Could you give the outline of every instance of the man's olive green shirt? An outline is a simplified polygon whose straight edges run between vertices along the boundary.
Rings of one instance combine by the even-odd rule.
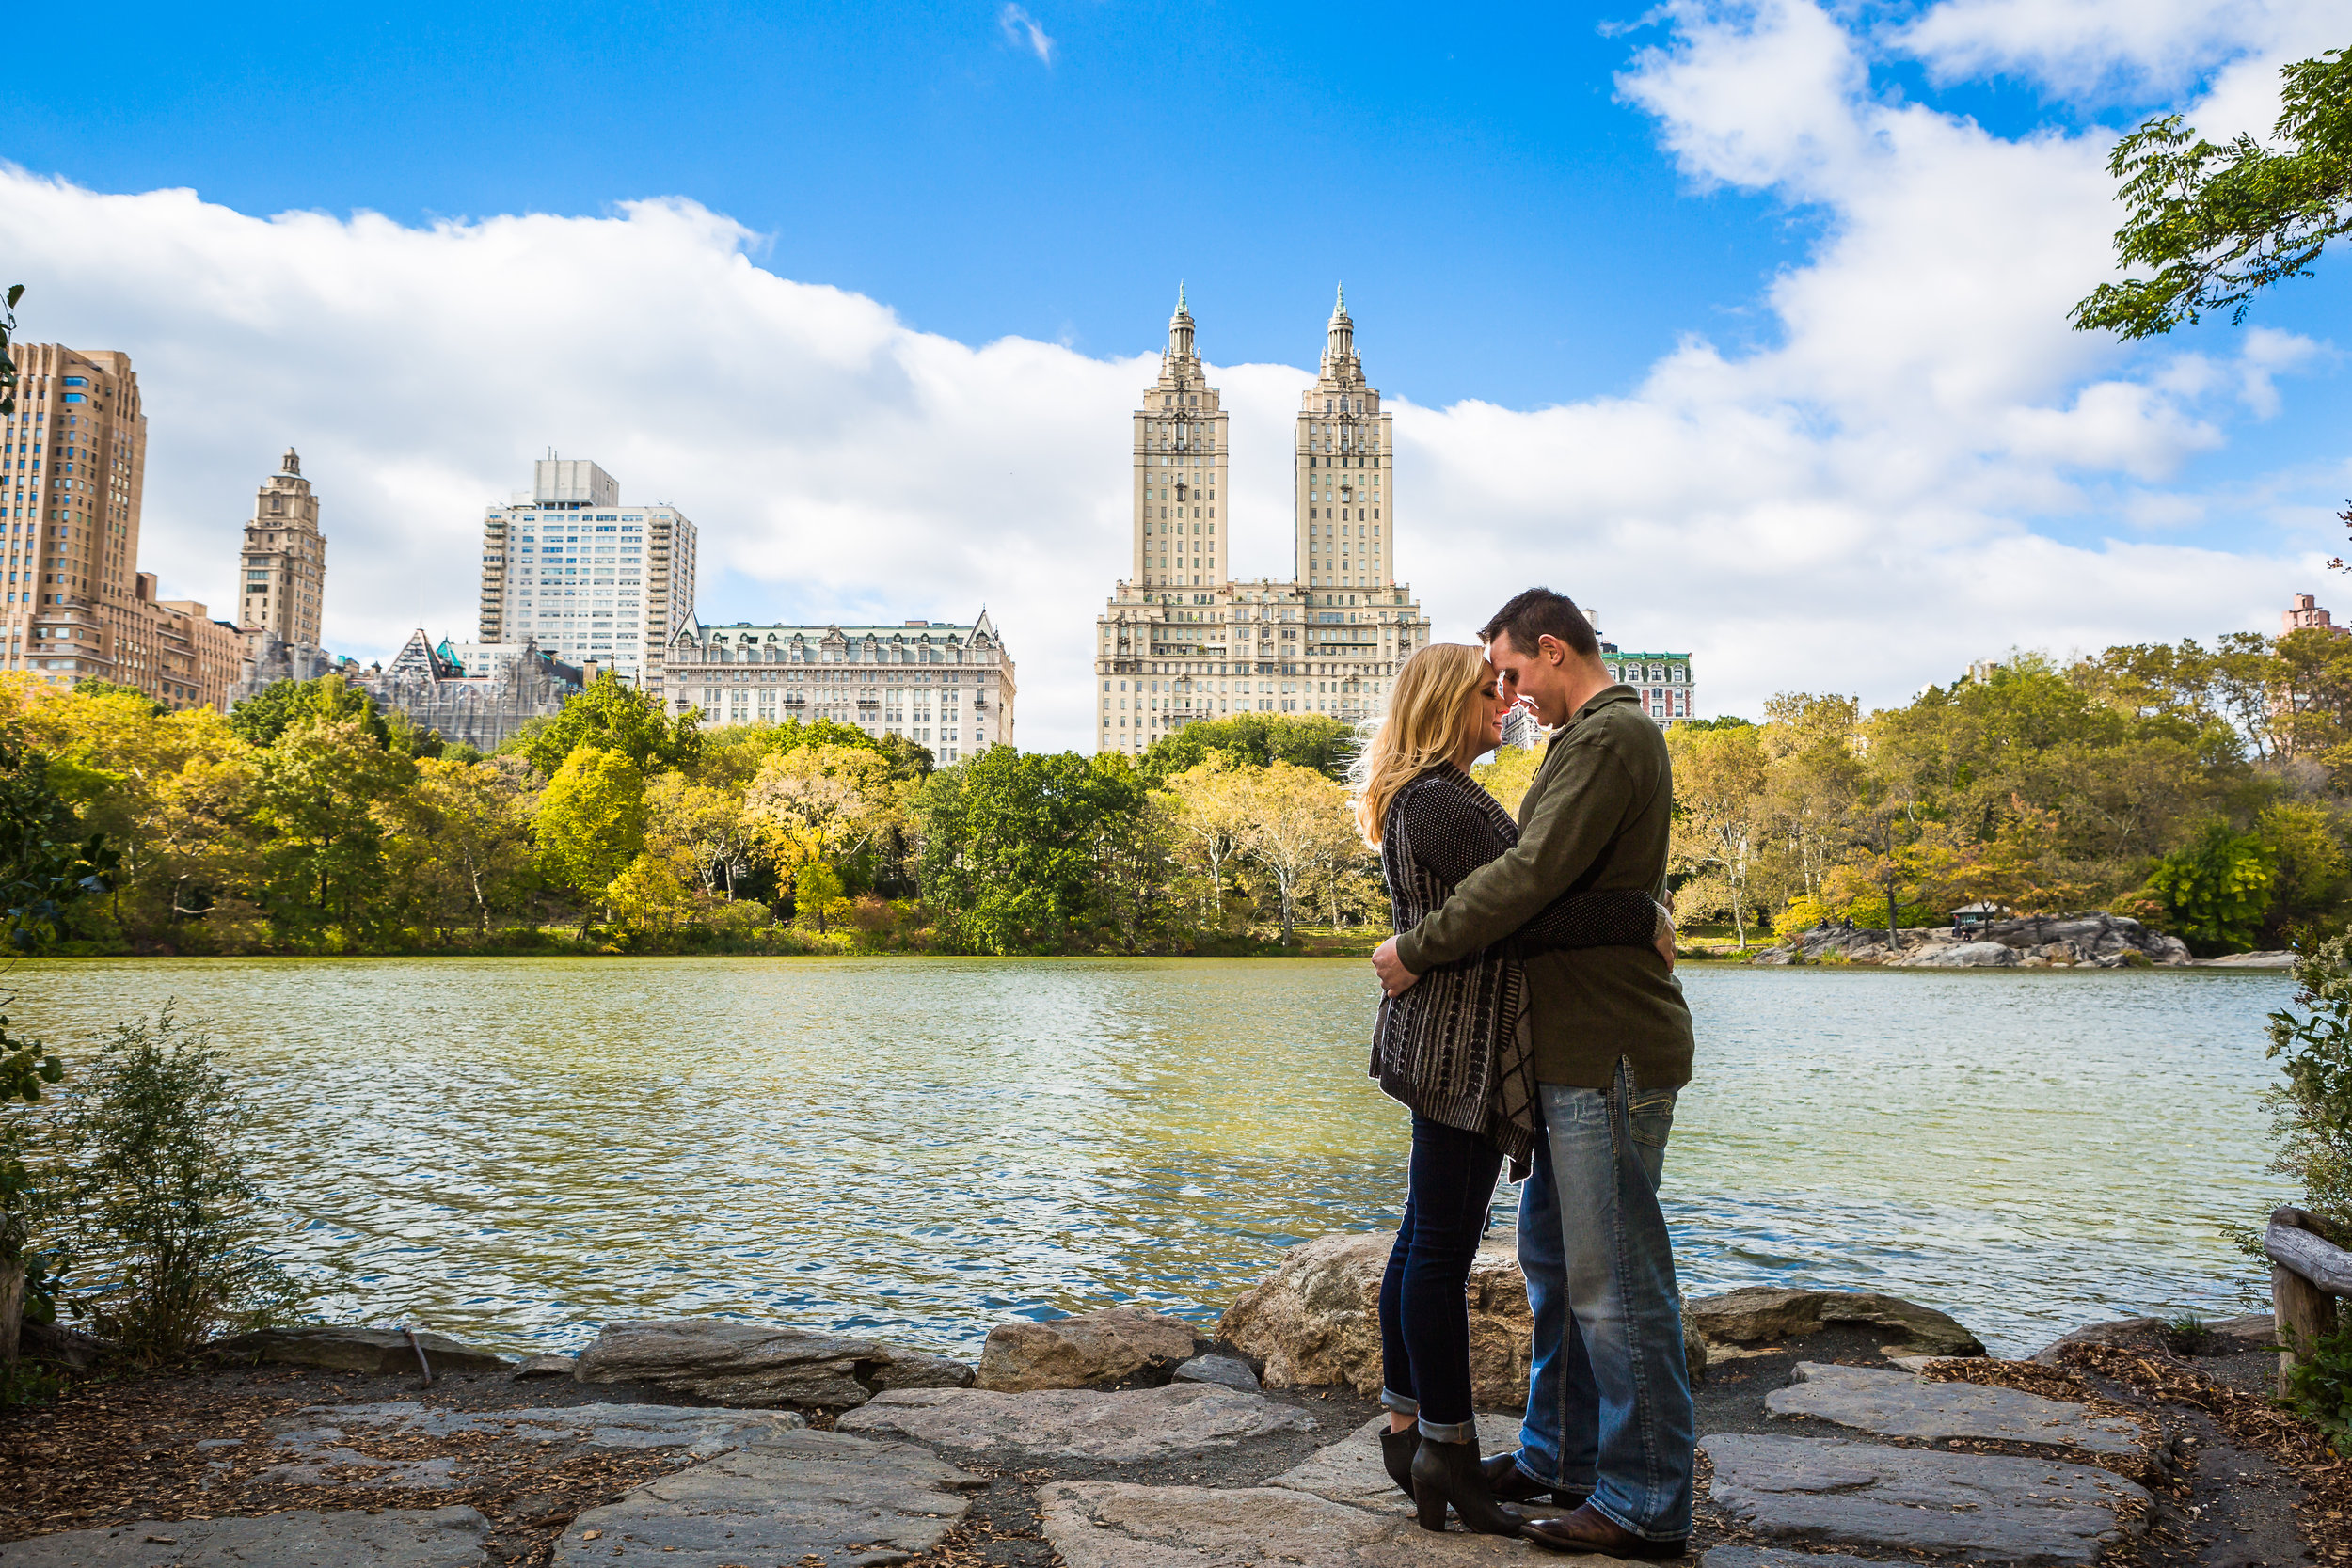
[[[1630,687],[1613,684],[1591,699],[1552,739],[1520,806],[1518,845],[1466,877],[1444,904],[1397,939],[1398,956],[1415,974],[1466,958],[1507,937],[1564,892],[1637,889],[1663,897],[1672,799],[1670,762],[1663,737]],[[1620,1055],[1629,1058],[1636,1083],[1645,1088],[1680,1087],[1692,1077],[1692,1024],[1678,983],[1655,947],[1612,946],[1546,952],[1525,958],[1537,1080],[1595,1089],[1610,1085]]]

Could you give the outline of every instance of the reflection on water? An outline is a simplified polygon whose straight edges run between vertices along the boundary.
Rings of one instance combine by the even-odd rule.
[[[301,1224],[286,1250],[323,1275],[322,1317],[415,1322],[503,1347],[579,1343],[617,1317],[723,1314],[882,1332],[935,1348],[975,1348],[989,1321],[1136,1300],[1207,1321],[1296,1239],[1395,1223],[1405,1118],[1362,1075],[1375,992],[1362,961],[673,960],[159,960],[21,965],[16,1017],[63,1048],[171,997],[215,1026],[266,1113],[269,1184]],[[2263,1144],[2263,1016],[2291,993],[2282,975],[1909,973],[1686,970],[1700,1033],[1698,1079],[1682,1098],[1666,1175],[1684,1286],[1695,1294],[1757,1281],[1888,1291],[1951,1310],[2000,1350],[2018,1352],[2084,1320],[2159,1309],[2233,1310],[2249,1272],[2217,1232],[2274,1201]]]

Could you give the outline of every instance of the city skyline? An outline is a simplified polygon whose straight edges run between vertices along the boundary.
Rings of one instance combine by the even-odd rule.
[[[1230,360],[1208,365],[1233,427],[1232,576],[1288,578],[1294,487],[1283,435],[1316,371],[1295,325],[1341,282],[1378,359],[1413,517],[1394,562],[1445,639],[1464,639],[1512,588],[1543,581],[1590,602],[1623,646],[1688,648],[1708,673],[1706,711],[1748,713],[1783,687],[1847,690],[1881,706],[2015,646],[2070,650],[2266,627],[2291,592],[2328,593],[2323,562],[2342,552],[2352,291],[2337,266],[2265,295],[2245,327],[2214,322],[2157,344],[2123,347],[2067,327],[2066,308],[2112,273],[2108,138],[2146,112],[2177,106],[2213,136],[2266,124],[2277,64],[2328,45],[2313,14],[2286,6],[2164,14],[2095,5],[2033,34],[1963,0],[1940,0],[1894,25],[1786,3],[1737,18],[1677,8],[1634,37],[1559,39],[1544,149],[1505,207],[1491,176],[1447,192],[1414,135],[1478,117],[1385,66],[1400,136],[1316,141],[1304,156],[1339,171],[1293,213],[1280,178],[1225,161],[1138,186],[1168,243],[1138,251],[1132,206],[1104,207],[1121,255],[1063,299],[1063,262],[1013,288],[1003,252],[934,245],[923,275],[867,265],[924,187],[885,184],[857,206],[787,212],[664,131],[614,185],[582,196],[584,154],[534,198],[495,182],[434,190],[453,161],[332,169],[223,136],[174,165],[141,116],[63,141],[45,121],[0,132],[0,216],[25,339],[127,354],[151,417],[142,562],[173,598],[235,605],[233,521],[270,458],[293,445],[332,505],[335,566],[324,640],[365,660],[389,657],[415,626],[462,638],[470,626],[481,510],[536,451],[584,451],[703,531],[698,611],[711,621],[953,619],[984,601],[1022,649],[1025,746],[1089,744],[1088,626],[1068,613],[1122,574],[1132,506],[1118,438],[1180,278]],[[1068,94],[1104,70],[1098,24],[1040,14],[1058,46],[1050,64],[981,28],[989,91]],[[1572,165],[1642,185],[1604,212],[1560,195]],[[1058,203],[1076,211],[1105,188],[1108,154],[1072,152]],[[1596,238],[1573,277],[1537,256],[1572,218]],[[1050,250],[1055,225],[1022,206],[994,213],[998,230]],[[953,202],[930,215],[951,239],[975,219]],[[519,130],[485,151],[493,173],[529,139]],[[1345,231],[1360,198],[1377,220],[1360,245]],[[1491,237],[1518,211],[1534,237]]]

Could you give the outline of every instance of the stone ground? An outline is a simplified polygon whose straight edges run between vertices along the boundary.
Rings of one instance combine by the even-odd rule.
[[[1565,1561],[1523,1544],[1420,1533],[1403,1498],[1382,1489],[1367,1428],[1377,1409],[1346,1390],[1239,1391],[1200,1385],[1095,1399],[925,1389],[888,1394],[842,1419],[730,1410],[619,1386],[458,1373],[421,1390],[417,1380],[268,1367],[83,1383],[55,1407],[0,1416],[0,1568],[153,1568],[243,1561],[294,1568],[474,1568],[504,1563],[735,1568],[1380,1568]],[[1902,1381],[1867,1328],[1837,1328],[1714,1364],[1699,1395],[1699,1431],[1710,1440],[1694,1547],[1712,1568],[1851,1568],[1827,1552],[1880,1562],[2089,1561],[2113,1505],[2149,1481],[2144,1533],[2105,1556],[2133,1568],[2279,1568],[2310,1561],[2296,1529],[2298,1481],[2194,1409],[2150,1405],[2128,1382],[2005,1363],[2002,1388]],[[2251,1351],[2200,1359],[2194,1368],[2240,1389],[2263,1390],[2273,1358]],[[2000,1546],[1969,1544],[2004,1508],[2018,1529]],[[2039,1406],[2033,1395],[2071,1390],[2094,1402]],[[1984,1489],[2004,1475],[2019,1483],[2002,1497]],[[1773,1533],[1793,1517],[1802,1538]]]

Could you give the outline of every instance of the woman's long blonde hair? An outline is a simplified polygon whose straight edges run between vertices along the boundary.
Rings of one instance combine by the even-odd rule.
[[[1359,827],[1369,845],[1380,846],[1387,805],[1405,784],[1455,755],[1469,728],[1470,715],[1492,673],[1482,650],[1466,644],[1431,643],[1415,653],[1402,668],[1385,716],[1369,747],[1362,786],[1355,806]]]

